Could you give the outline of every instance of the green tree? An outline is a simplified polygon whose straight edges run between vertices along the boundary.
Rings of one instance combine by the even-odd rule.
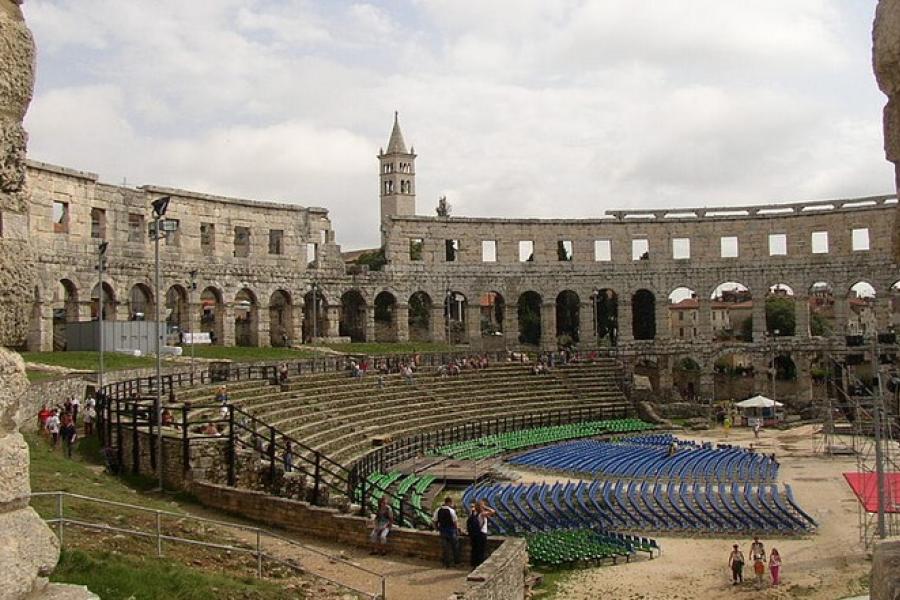
[[[817,312],[813,312],[810,317],[810,334],[813,336],[826,336],[831,335],[832,329],[830,321],[824,316]]]
[[[795,320],[794,299],[781,296],[771,296],[766,298],[765,305],[766,329],[772,335],[776,329],[779,336],[791,336],[795,335]]]
[[[367,266],[370,271],[381,271],[386,262],[386,258],[384,248],[382,247],[377,250],[361,254],[356,260],[354,264]]]
[[[742,341],[751,342],[753,341],[753,322],[752,317],[747,317],[741,322],[740,329],[740,338]]]
[[[541,332],[540,301],[539,297],[536,295],[530,298],[526,296],[518,303],[518,317],[520,330],[519,341],[523,343],[536,345],[540,343]]]

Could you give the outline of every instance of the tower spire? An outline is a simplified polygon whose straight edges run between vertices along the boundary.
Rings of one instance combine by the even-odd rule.
[[[386,153],[389,154],[408,154],[407,149],[399,124],[399,118],[398,111],[395,111],[394,116],[394,122]]]

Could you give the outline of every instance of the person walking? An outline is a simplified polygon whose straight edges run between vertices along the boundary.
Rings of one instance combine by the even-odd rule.
[[[63,416],[63,422],[61,430],[61,436],[63,440],[66,457],[71,458],[72,456],[72,449],[77,437],[77,432],[74,419],[69,413]]]
[[[760,436],[761,426],[759,420],[756,420],[753,427],[753,432],[756,440],[757,439],[758,440]]]
[[[780,584],[780,578],[781,560],[779,552],[774,548],[772,548],[769,558],[769,568],[772,579],[772,585],[775,586]]]
[[[458,532],[458,516],[455,510],[452,497],[446,497],[443,505],[436,510],[433,516],[433,522],[440,535],[442,550],[442,563],[445,568],[455,567],[460,561],[459,535]]]
[[[83,420],[84,435],[89,436],[93,434],[93,425],[97,416],[96,410],[93,404],[88,403],[84,411]]]
[[[733,586],[743,582],[743,568],[745,561],[743,553],[740,550],[738,544],[734,544],[728,560],[728,564],[731,570],[733,582]]]
[[[376,554],[387,555],[387,538],[393,523],[393,513],[386,496],[382,495],[376,513],[374,527],[369,538],[373,546],[369,554]]]
[[[57,408],[53,409],[49,417],[47,418],[45,427],[50,436],[51,442],[51,449],[55,449],[59,440],[60,426],[61,426]]]

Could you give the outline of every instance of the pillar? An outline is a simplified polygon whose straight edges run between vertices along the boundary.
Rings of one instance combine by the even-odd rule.
[[[597,340],[596,325],[594,311],[594,302],[592,298],[589,302],[581,302],[579,312],[579,344],[581,347],[592,348],[596,347],[598,342]]]
[[[478,304],[467,303],[465,309],[465,320],[466,336],[469,343],[474,346],[480,346],[482,333],[481,326],[481,306]]]
[[[633,333],[633,314],[631,296],[621,297],[618,306],[618,341],[620,344],[632,342],[634,340]]]
[[[430,309],[430,319],[431,337],[432,341],[437,342],[443,341],[448,343],[445,320],[445,310],[443,305],[433,305]]]
[[[300,301],[292,307],[292,317],[289,334],[291,345],[303,343],[303,327],[305,315],[305,303]]]
[[[504,304],[503,319],[503,331],[504,337],[507,347],[518,344],[519,329],[518,314],[518,304]]]
[[[714,337],[712,322],[712,307],[711,300],[707,298],[698,298],[698,337],[701,342],[709,342],[713,341]]]
[[[892,324],[892,310],[890,297],[889,295],[885,298],[877,298],[874,305],[876,329],[878,333],[887,333],[888,329]]]
[[[78,316],[78,322],[87,322],[91,320],[91,301],[82,301],[77,304]],[[146,320],[151,320],[153,315],[148,315]]]
[[[51,303],[36,303],[33,307],[27,342],[27,347],[29,351],[53,351],[53,312]]]
[[[235,311],[233,305],[230,303],[226,303],[222,311],[223,315],[222,322],[222,334],[221,345],[226,346],[235,346]]]
[[[848,308],[848,299],[834,294],[834,328],[833,335],[838,336],[844,336],[847,330]]]
[[[654,313],[655,323],[655,340],[660,341],[664,341],[670,338],[671,334],[671,326],[669,322],[669,305],[667,297],[655,295]]]
[[[271,346],[271,341],[270,337],[271,333],[271,314],[268,306],[264,307],[257,307],[256,312],[257,316],[256,331],[256,345],[259,347],[267,347]]]
[[[795,337],[800,338],[805,338],[809,337],[809,298],[806,296],[795,296],[794,304],[795,320]]]
[[[330,338],[335,338],[339,337],[339,329],[341,305],[328,305],[325,309],[326,322],[325,324],[326,336]],[[373,319],[374,317],[374,311],[373,313]]]
[[[401,304],[397,303],[395,311],[396,327],[396,341],[401,342],[409,342],[409,308],[408,304]]]
[[[130,304],[126,302],[117,302],[115,305],[116,321],[126,321],[130,320],[131,316],[130,311]]]
[[[766,326],[765,309],[765,296],[759,297],[762,294],[758,294],[753,297],[752,314],[752,341],[759,343],[765,341]],[[741,324],[732,323],[737,332]]]
[[[707,399],[711,398],[715,400],[714,396],[715,392],[715,379],[713,368],[715,367],[711,366],[709,367],[703,367],[700,377],[699,384],[699,388],[698,392],[701,398]]]
[[[556,304],[554,300],[550,302],[544,302],[541,306],[541,348],[545,350],[555,350],[557,346],[556,337]]]
[[[365,310],[365,338],[366,342],[376,342],[375,313],[374,305],[366,305]]]

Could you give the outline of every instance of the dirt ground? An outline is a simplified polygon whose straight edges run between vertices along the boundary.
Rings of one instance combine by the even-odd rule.
[[[564,581],[554,599],[591,600],[602,598],[629,600],[675,600],[718,599],[728,597],[763,599],[803,598],[810,600],[835,600],[864,593],[862,585],[870,571],[870,560],[860,540],[856,499],[841,474],[856,469],[856,459],[852,456],[828,457],[814,453],[813,427],[806,426],[787,431],[763,431],[759,441],[754,441],[752,431],[733,429],[727,441],[744,445],[754,444],[762,452],[775,453],[781,465],[779,481],[791,484],[797,502],[820,523],[817,532],[805,537],[763,539],[767,552],[775,546],[783,558],[782,583],[779,587],[767,587],[758,591],[751,582],[732,587],[727,561],[731,545],[738,542],[745,554],[749,555],[750,539],[655,536],[663,551],[659,558],[635,561],[630,564],[577,571]],[[726,441],[724,432],[720,430],[678,433],[679,437],[702,440]],[[555,480],[551,477],[526,475],[525,480]]]

